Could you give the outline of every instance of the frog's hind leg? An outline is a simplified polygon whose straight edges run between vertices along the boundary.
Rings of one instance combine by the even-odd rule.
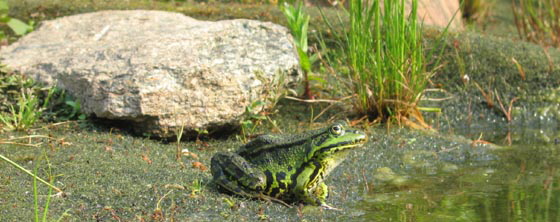
[[[281,200],[273,197],[268,196],[263,193],[266,188],[267,177],[261,170],[254,167],[242,157],[236,153],[226,152],[224,153],[218,153],[211,159],[211,171],[215,182],[222,188],[236,195],[276,202],[290,208],[293,207]]]
[[[258,198],[266,187],[266,177],[263,172],[253,166],[242,157],[235,153],[229,152],[224,152],[222,153],[218,153],[214,155],[211,161],[211,169],[215,183],[226,190],[238,195],[254,198]]]

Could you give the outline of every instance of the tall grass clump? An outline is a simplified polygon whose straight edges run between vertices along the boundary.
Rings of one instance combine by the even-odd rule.
[[[366,114],[375,120],[395,120],[399,123],[412,126],[425,127],[424,121],[418,109],[418,103],[430,76],[425,70],[421,28],[417,20],[417,0],[413,0],[408,14],[405,5],[405,0],[385,1],[382,8],[379,1],[370,2],[361,0],[351,0],[349,12],[350,26],[345,35],[345,54],[349,68],[348,78],[350,87],[357,96],[355,106],[359,113]]]
[[[545,46],[560,47],[560,0],[512,0],[513,13],[519,36],[524,40],[536,43]]]

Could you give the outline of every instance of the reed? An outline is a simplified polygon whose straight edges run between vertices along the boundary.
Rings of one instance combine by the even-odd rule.
[[[520,37],[524,40],[546,46],[560,47],[560,0],[512,0],[512,7],[514,14],[515,23]]]
[[[423,119],[417,107],[430,75],[425,69],[424,48],[422,44],[422,26],[418,24],[417,15],[417,1],[413,0],[411,4],[410,13],[407,13],[404,0],[384,1],[383,8],[379,1],[370,2],[359,0],[351,0],[349,12],[350,26],[345,36],[346,47],[345,52],[348,66],[350,70],[348,75],[350,87],[357,96],[355,107],[359,112],[380,120],[394,119],[401,123],[407,124],[411,116],[424,126]]]

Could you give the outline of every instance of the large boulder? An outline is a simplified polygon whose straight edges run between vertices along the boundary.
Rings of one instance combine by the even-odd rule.
[[[284,75],[287,83],[299,81],[300,76],[298,59],[289,30],[273,23],[239,19],[213,22],[196,20],[178,13],[136,10],[132,11],[104,11],[70,16],[44,22],[38,29],[11,45],[0,50],[2,63],[40,82],[57,85],[73,94],[82,104],[82,112],[102,118],[129,121],[138,131],[163,136],[170,136],[178,127],[183,126],[187,129],[204,129],[236,125],[248,105],[254,100],[263,99],[261,93],[267,82]]]

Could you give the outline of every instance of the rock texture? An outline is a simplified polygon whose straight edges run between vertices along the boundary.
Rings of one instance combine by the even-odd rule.
[[[430,25],[442,27],[446,27],[449,23],[449,27],[453,29],[459,30],[463,28],[462,15],[460,9],[459,10],[460,5],[459,0],[418,0],[418,15],[419,19],[423,20],[425,25]],[[406,3],[410,5],[410,1]]]
[[[183,126],[187,129],[206,128],[235,125],[249,103],[259,98],[264,85],[255,75],[260,72],[264,78],[271,79],[280,74],[285,74],[289,83],[300,79],[298,57],[288,30],[276,24],[249,20],[232,20],[213,22],[196,20],[178,13],[138,10],[134,11],[103,11],[66,17],[44,22],[39,29],[0,51],[2,62],[12,68],[41,82],[58,85],[76,96],[82,104],[82,111],[103,118],[130,121],[138,131],[169,137],[177,127]]]

